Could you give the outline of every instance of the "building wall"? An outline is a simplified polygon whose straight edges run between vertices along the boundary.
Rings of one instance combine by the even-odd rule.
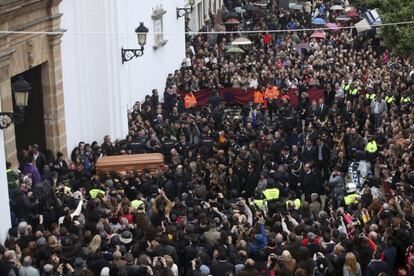
[[[63,83],[65,92],[66,126],[68,149],[72,148],[80,141],[91,142],[95,140],[101,143],[104,135],[109,134],[113,139],[124,138],[128,131],[127,120],[127,111],[136,101],[141,100],[155,88],[159,90],[161,96],[164,89],[167,75],[179,67],[185,54],[184,18],[176,19],[176,7],[184,7],[184,0],[147,0],[143,1],[129,0],[116,1],[110,0],[64,0],[61,4],[60,9],[63,14],[61,27],[67,29],[62,45]],[[121,47],[128,48],[137,48],[138,42],[134,31],[139,25],[142,21],[149,31],[143,56],[122,64],[121,59]],[[153,21],[151,17],[152,10],[160,4],[167,12],[163,17],[164,39],[168,40],[166,45],[154,50],[154,30]]]
[[[0,84],[1,106],[4,111],[13,111],[11,84],[11,77],[22,73],[36,66],[41,65],[42,79],[43,105],[45,123],[46,146],[54,152],[61,151],[66,151],[65,113],[63,99],[61,61],[60,50],[61,34],[52,35],[42,34],[23,34],[5,34],[0,36]],[[10,0],[6,1],[2,0],[0,4],[0,30],[36,32],[49,31],[60,31],[60,16],[58,8],[60,0]],[[6,159],[12,163],[14,167],[18,167],[14,126],[12,125],[4,131],[4,143]]]

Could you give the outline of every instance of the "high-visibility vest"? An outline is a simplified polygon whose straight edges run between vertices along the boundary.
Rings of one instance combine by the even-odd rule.
[[[257,92],[254,92],[253,98],[253,102],[256,104],[263,104],[264,102],[264,100],[263,93],[259,91],[255,91]]]
[[[400,103],[410,103],[411,102],[411,98],[407,96],[402,96],[400,100]]]
[[[89,191],[89,193],[91,197],[92,198],[94,199],[95,198],[100,194],[105,194],[105,192],[99,189],[93,189]]]
[[[361,197],[358,194],[354,193],[349,195],[348,195],[344,197],[344,199],[345,205],[349,205],[353,203],[357,202],[357,200]]]
[[[279,197],[279,189],[275,188],[270,188],[272,189],[266,189],[263,193],[267,201],[273,200],[277,200]]]
[[[378,148],[376,141],[371,141],[366,145],[365,150],[369,153],[373,153],[377,152]]]
[[[366,93],[365,96],[367,100],[371,100],[375,99],[375,95],[376,96],[374,93]]]
[[[390,104],[394,102],[395,100],[394,96],[390,96],[386,95],[385,98],[385,102],[388,104]]]
[[[297,198],[298,199],[291,200],[287,200],[286,203],[286,208],[288,208],[288,207],[291,202],[294,203],[295,209],[299,209],[301,205],[301,200]]]
[[[197,101],[194,95],[188,94],[184,97],[184,104],[186,109],[188,109],[196,106],[197,102]]]
[[[136,200],[134,200],[131,202],[131,206],[136,209],[145,202],[141,201],[143,200],[134,199]]]
[[[254,202],[254,205],[258,207],[259,208],[260,208],[264,207],[265,203],[265,200],[261,199],[256,199],[252,202]]]
[[[358,90],[357,88],[352,88],[354,89],[350,89],[349,92],[350,95],[357,95],[359,91]]]
[[[350,84],[348,83],[344,84],[342,84],[341,87],[344,91],[345,92],[349,90],[350,88]]]
[[[266,99],[271,99],[269,100],[277,99],[279,94],[277,88],[274,86],[273,86],[266,88],[266,89],[264,93],[265,100]]]

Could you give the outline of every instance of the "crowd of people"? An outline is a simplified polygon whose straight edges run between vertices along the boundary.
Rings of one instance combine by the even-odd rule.
[[[243,14],[239,29],[258,31],[247,36],[252,42],[241,55],[226,54],[227,47],[239,34],[197,34],[188,38],[186,56],[180,68],[168,76],[162,102],[156,89],[141,102],[137,101],[128,114],[129,132],[125,139],[113,141],[106,135],[103,144],[80,142],[69,157],[42,152],[36,144],[19,154],[19,172],[13,171],[9,162],[7,168],[12,224],[7,240],[0,248],[0,275],[10,276],[63,275],[174,275],[241,275],[356,275],[414,275],[414,209],[411,203],[414,199],[414,110],[412,105],[414,90],[414,67],[409,61],[384,49],[380,40],[371,34],[360,35],[350,28],[327,33],[324,39],[311,38],[308,32],[271,33],[272,30],[290,30],[312,26],[312,19],[318,16],[332,22],[339,12],[330,11],[331,1],[305,2],[301,10],[283,10],[270,0],[266,8],[251,8],[249,1],[225,1],[220,16],[213,16],[204,30],[215,30],[234,8],[240,5],[251,11]],[[102,156],[136,154],[162,152],[166,165],[154,171],[149,170],[96,174],[95,163]],[[257,90],[251,102],[241,107],[238,115],[226,111],[225,103],[215,90],[227,87]],[[207,106],[197,104],[197,92],[201,89],[212,90]],[[314,99],[308,92],[313,86],[325,90],[324,97]],[[289,89],[297,89],[298,104],[294,107],[286,94]],[[361,171],[351,164],[365,164],[366,171]],[[185,96],[192,98],[186,103]]]

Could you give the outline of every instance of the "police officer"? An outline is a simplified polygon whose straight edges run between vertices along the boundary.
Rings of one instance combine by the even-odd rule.
[[[378,149],[378,145],[376,141],[375,136],[370,136],[372,135],[368,136],[368,142],[365,147],[365,150],[367,154],[368,159],[371,163],[371,167],[373,168],[375,164],[375,162],[377,155]]]
[[[356,203],[359,202],[360,198],[360,196],[356,191],[356,184],[354,183],[348,183],[346,186],[346,190],[347,194],[344,198],[344,202],[346,207],[351,206],[351,205]]]

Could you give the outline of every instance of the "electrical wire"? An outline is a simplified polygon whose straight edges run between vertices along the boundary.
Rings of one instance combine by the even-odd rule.
[[[242,34],[269,33],[281,33],[304,32],[330,30],[332,29],[325,27],[318,27],[314,28],[291,29],[275,30],[255,30],[225,31],[199,31],[177,32],[151,32],[147,35],[168,34],[184,35],[207,34]],[[131,32],[126,33],[122,32],[88,32],[90,31],[82,32],[72,32],[63,30],[57,31],[16,31],[0,30],[0,34],[34,34],[57,35],[63,34],[68,35],[131,35]],[[377,24],[372,27],[406,25],[414,24],[414,21],[401,21],[403,22],[385,23]],[[348,29],[346,30],[357,28],[354,26],[340,26],[335,30],[344,29]]]

